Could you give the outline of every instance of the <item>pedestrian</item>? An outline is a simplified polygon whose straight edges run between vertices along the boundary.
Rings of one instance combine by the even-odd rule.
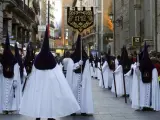
[[[21,86],[20,71],[18,61],[12,53],[10,49],[10,45],[8,32],[7,35],[6,40],[2,57],[2,61],[1,62],[3,67],[2,84],[2,109],[4,113],[8,114],[10,112],[18,112],[19,110],[20,101],[21,97]]]
[[[91,78],[89,66],[89,61],[88,56],[83,47],[83,44],[81,47],[81,37],[79,34],[78,37],[76,44],[76,48],[74,52],[71,56],[71,58],[68,64],[67,71],[67,75],[66,77],[69,84],[80,106],[81,110],[76,113],[81,113],[81,115],[93,114],[93,106],[92,91]],[[82,50],[81,48],[82,46]],[[81,53],[82,51],[82,55]]]
[[[48,118],[48,120],[53,120],[57,118],[66,116],[78,111],[80,108],[64,76],[62,71],[56,61],[50,50],[49,45],[48,29],[46,29],[44,41],[43,40],[43,45],[40,52],[35,59],[33,67],[30,75],[27,81],[24,91],[20,107],[20,114],[36,118],[36,120],[40,120],[42,118]]]

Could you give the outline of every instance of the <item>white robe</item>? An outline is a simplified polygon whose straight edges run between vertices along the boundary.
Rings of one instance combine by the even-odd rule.
[[[125,76],[126,84],[126,94],[130,95],[129,96],[130,102],[132,99],[132,93],[131,95],[132,91],[132,85],[133,79],[133,75],[131,75],[132,70],[131,70],[124,75]],[[131,69],[132,69],[134,65],[131,65]]]
[[[91,64],[90,62],[90,69],[91,77],[94,77],[94,69],[92,65],[94,63]]]
[[[93,77],[96,78],[97,76],[97,69],[99,69],[95,67],[95,62],[93,62]]]
[[[119,64],[119,62],[117,58],[115,60],[115,69],[117,69]]]
[[[1,62],[0,65],[0,115],[2,112],[2,85],[3,87],[2,82],[3,69]]]
[[[68,62],[70,59],[71,58],[64,58],[62,62],[65,72],[67,70]]]
[[[152,71],[152,83],[143,83],[142,81],[141,72],[140,72],[138,67],[136,65],[134,68],[133,82],[132,91],[132,108],[138,109],[140,108],[147,107],[152,108],[156,111],[159,111],[160,109],[160,104],[159,99],[160,101],[160,96],[159,96],[160,94],[158,78],[158,74],[156,69],[154,68]],[[153,92],[152,93],[152,94],[149,93]],[[151,87],[152,84],[152,89]]]
[[[100,62],[98,62],[97,75],[97,79],[100,80],[102,76],[101,71],[101,69],[100,71],[101,67]]]
[[[71,58],[68,64],[67,74],[66,77],[69,84],[78,102],[80,106],[81,110],[76,113],[82,113],[93,114],[93,105],[92,92],[92,88],[91,77],[89,67],[90,67],[89,64],[89,60],[86,61],[84,70],[82,76],[82,82],[81,79],[81,74],[77,74],[74,72],[73,71],[77,66],[78,64],[73,62],[73,61]]]
[[[124,89],[123,78],[122,67],[120,64],[115,71],[114,70],[116,84],[116,91],[118,96],[120,96],[124,95]],[[115,93],[115,89],[114,82],[112,82],[112,87],[111,91],[114,93]]]
[[[101,75],[103,72],[103,77],[102,79],[102,74],[100,79],[99,82],[99,86],[103,88],[108,88],[109,84],[109,72],[108,74],[109,69],[107,61],[105,61],[102,67],[102,71]],[[104,81],[103,82],[103,80],[104,80]]]
[[[123,96],[124,94],[124,87],[123,74],[123,70],[121,65],[119,65],[114,72],[115,76],[116,85],[117,95],[119,96]],[[129,89],[130,83],[130,79],[132,79],[128,76],[125,77],[124,75],[125,84],[126,94],[129,94],[130,88]],[[112,87],[111,91],[114,93],[115,93],[115,89],[114,82],[112,82]]]
[[[20,71],[19,66],[17,62],[14,66],[14,77],[9,79],[10,78],[5,78],[3,75],[2,79],[2,83],[3,87],[2,92],[2,103],[3,111],[17,111],[18,113],[19,109],[22,95],[22,88],[23,84],[22,86],[21,81],[20,74],[19,69]],[[16,86],[15,91],[14,93],[13,85],[14,86]],[[25,68],[24,70],[24,76],[26,75]],[[15,92],[15,96],[14,98],[14,94]]]
[[[113,70],[108,69],[108,87],[112,88],[110,87],[112,87],[112,83],[114,82],[113,71]]]
[[[50,70],[39,70],[34,67],[36,66],[33,66],[32,71],[27,81],[26,88],[25,88],[21,103],[20,110],[20,114],[36,118],[57,118],[67,116],[79,110],[80,108],[69,86],[59,65],[56,65],[56,67]]]

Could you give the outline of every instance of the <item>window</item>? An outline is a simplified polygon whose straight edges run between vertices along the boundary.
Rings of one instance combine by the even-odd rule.
[[[8,27],[8,21],[7,20],[3,20],[3,35],[6,36]]]

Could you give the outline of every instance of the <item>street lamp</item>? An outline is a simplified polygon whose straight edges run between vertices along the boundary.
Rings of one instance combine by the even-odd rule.
[[[111,13],[113,12],[109,13],[109,16],[112,21],[113,19],[113,13]]]
[[[115,15],[111,12],[110,14],[109,12],[109,16],[113,23],[114,23],[118,26],[117,27],[121,26],[121,29],[123,29],[123,16],[120,16],[117,20],[113,21],[113,16]]]

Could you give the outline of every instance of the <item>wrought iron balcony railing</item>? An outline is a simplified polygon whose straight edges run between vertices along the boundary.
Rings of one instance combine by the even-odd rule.
[[[28,8],[30,7],[28,6],[21,0],[13,0],[16,2],[17,6],[17,8],[19,8],[21,10],[34,21],[35,21],[35,16],[36,16],[32,8]]]

